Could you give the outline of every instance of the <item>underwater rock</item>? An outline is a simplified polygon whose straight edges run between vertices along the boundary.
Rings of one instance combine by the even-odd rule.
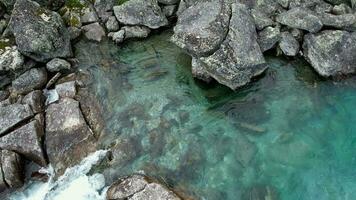
[[[8,71],[13,70],[11,71],[17,70],[22,68],[24,64],[24,56],[19,52],[17,47],[15,46],[11,46],[13,47],[5,47],[5,48],[0,50],[0,72],[3,71]]]
[[[27,71],[21,75],[13,81],[12,82],[12,87],[16,93],[21,94],[25,94],[33,90],[40,89],[41,89],[46,85],[47,81],[47,72],[45,68],[34,68]]]
[[[284,25],[288,26],[292,28],[296,28],[306,30],[313,33],[320,31],[323,26],[322,22],[319,18],[318,16],[314,15],[312,11],[305,8],[298,7],[289,10],[278,15],[276,19],[278,22]]]
[[[168,21],[164,14],[162,13],[161,9],[158,4],[157,0],[130,0],[118,6],[114,6],[114,12],[117,19],[120,23],[127,25],[141,25],[146,26],[152,29],[156,29],[160,27],[168,25]]]
[[[7,185],[12,188],[18,188],[23,186],[24,182],[23,163],[22,159],[20,155],[12,151],[5,150],[1,150],[1,165],[4,177],[4,179]]]
[[[39,6],[35,2],[28,0],[17,0],[13,10],[9,26],[15,37],[16,43],[20,52],[25,55],[39,62],[45,62],[53,58],[60,57],[68,57],[72,55],[69,33],[62,20],[61,16],[55,12],[46,9]]]
[[[281,35],[281,39],[279,43],[279,47],[282,51],[284,55],[289,56],[296,56],[298,53],[300,49],[300,45],[298,41],[294,38],[292,34],[288,32],[283,32]]]
[[[176,25],[174,28],[174,34],[171,38],[171,41],[181,48],[184,49],[196,57],[212,55],[210,54],[214,53],[218,49],[225,38],[228,31],[229,21],[231,13],[230,7],[222,0],[212,1],[200,2],[190,7],[180,14]]]
[[[122,199],[135,200],[181,200],[175,193],[171,191],[166,187],[142,175],[133,175],[123,179],[121,179],[110,186],[107,192],[107,200],[118,200]]]
[[[5,107],[0,107],[0,135],[1,135],[13,128],[20,123],[32,117],[33,113],[29,105],[15,104],[11,104],[13,105],[3,106]]]
[[[304,40],[303,49],[304,57],[320,75],[325,77],[332,76],[340,74],[345,74],[354,73],[356,68],[356,33],[350,33],[345,31],[335,30],[325,30],[320,33],[316,34],[309,34],[305,36]]]
[[[45,99],[43,95],[42,91],[38,90],[34,90],[36,91],[33,91],[28,94],[22,99],[22,103],[30,105],[31,108],[34,114],[36,114],[40,112],[44,111],[44,107]]]
[[[44,167],[48,164],[44,156],[44,154],[41,145],[41,139],[44,135],[44,131],[43,128],[37,120],[33,120],[33,121],[4,136],[0,138],[0,147],[1,149],[13,151],[22,155],[28,159],[31,160]]]
[[[59,72],[67,70],[70,70],[71,68],[71,64],[67,61],[63,59],[58,58],[54,58],[56,59],[52,59],[50,62],[49,61],[46,65],[47,70],[50,72]]]
[[[86,123],[79,106],[79,102],[69,98],[65,98],[59,102],[49,105],[46,111],[46,140],[45,142],[47,150],[48,158],[54,169],[56,177],[63,174],[66,168],[77,164],[85,157],[96,150],[96,146],[95,139],[92,132]]]
[[[241,4],[232,4],[232,16],[230,22],[229,32],[225,40],[217,51],[210,56],[200,58],[201,61],[206,64],[206,69],[210,76],[212,77],[220,83],[229,87],[234,90],[250,82],[252,78],[261,74],[267,69],[263,55],[257,42],[257,35],[253,19],[250,15],[245,5]]]
[[[279,199],[276,191],[275,188],[272,187],[267,185],[258,185],[248,188],[242,196],[242,200],[275,200]]]
[[[89,24],[82,27],[83,32],[84,30],[84,35],[85,35],[87,39],[92,40],[98,42],[102,41],[106,34],[104,28],[97,22],[95,23]]]

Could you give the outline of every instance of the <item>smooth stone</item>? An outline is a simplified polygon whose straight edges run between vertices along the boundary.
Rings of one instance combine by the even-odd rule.
[[[24,56],[19,52],[17,47],[15,46],[11,46],[13,47],[5,47],[4,49],[0,49],[0,72],[3,71],[14,71],[20,69],[22,69],[24,64]]]
[[[47,70],[50,72],[58,72],[68,70],[72,69],[71,68],[71,64],[67,61],[63,59],[57,58],[52,59],[50,62],[49,61],[46,65]]]
[[[82,30],[84,30],[84,35],[85,35],[87,39],[99,42],[104,38],[106,34],[105,31],[102,26],[98,23],[91,23],[93,24],[89,24],[82,27]]]
[[[30,105],[31,108],[34,113],[35,114],[39,113],[43,111],[44,111],[44,97],[42,91],[38,90],[34,90],[36,91],[33,91],[28,94],[22,99],[22,103]]]
[[[229,87],[234,90],[249,83],[252,78],[264,72],[267,68],[263,55],[257,42],[257,34],[253,19],[250,15],[247,7],[242,4],[232,4],[232,16],[230,22],[230,30],[225,40],[217,51],[209,57],[203,57],[199,59],[207,65],[206,69],[210,76],[212,77],[220,83]]]
[[[20,155],[12,151],[5,150],[1,150],[1,160],[2,170],[4,175],[4,179],[7,185],[11,188],[19,188],[23,186],[24,182],[23,163],[22,159]]]
[[[47,165],[46,159],[44,158],[44,154],[41,145],[41,139],[44,135],[44,131],[43,128],[37,120],[34,120],[29,123],[4,136],[0,138],[0,149],[8,150],[13,151],[24,156],[26,158],[35,162],[43,167]]]
[[[46,62],[52,58],[61,57],[68,57],[72,56],[70,37],[67,29],[65,26],[61,17],[58,13],[51,11],[41,7],[35,2],[28,0],[17,0],[11,15],[11,19],[9,26],[15,37],[16,43],[20,52],[25,55],[39,62]]]
[[[0,135],[2,135],[20,123],[32,117],[33,113],[29,105],[16,104],[12,104],[4,107],[0,107]]]
[[[60,98],[66,98],[64,97],[74,98],[77,92],[76,85],[76,81],[69,81],[71,82],[67,82],[59,84],[55,86],[55,90],[56,90]]]
[[[115,16],[110,16],[112,17],[109,17],[107,22],[106,23],[106,27],[109,32],[115,32],[119,30],[120,26],[119,27],[119,22],[117,20]]]
[[[92,132],[86,123],[79,106],[79,102],[69,98],[65,98],[57,103],[50,104],[47,108],[46,113],[46,137],[45,141],[48,158],[54,169],[56,177],[57,177],[63,174],[66,168],[71,167],[77,164],[85,157],[96,150],[95,139]]]
[[[300,49],[300,45],[298,41],[294,38],[292,34],[288,32],[283,32],[281,35],[281,39],[279,43],[279,47],[282,51],[284,55],[289,56],[296,56],[298,53]]]
[[[32,90],[41,89],[46,85],[47,81],[47,72],[45,68],[34,68],[27,71],[21,75],[13,81],[12,82],[12,87],[16,93],[23,94],[25,94],[31,92]]]
[[[303,52],[305,58],[320,75],[326,77],[342,74],[349,74],[355,72],[356,64],[356,33],[350,33],[345,31],[335,30],[325,30],[320,33],[316,34],[308,34],[304,37]]]
[[[200,2],[190,7],[185,10],[179,15],[177,23],[174,29],[174,34],[171,38],[171,41],[181,48],[186,50],[195,57],[208,56],[215,52],[219,48],[221,44],[224,40],[229,29],[229,23],[231,12],[230,7],[224,3],[224,1],[219,0],[215,1]]]
[[[302,29],[313,33],[317,32],[321,30],[323,26],[322,21],[308,9],[304,8],[297,7],[289,10],[278,15],[276,19],[277,21],[278,22],[284,25],[288,26],[292,28]]]
[[[152,29],[156,29],[160,27],[168,25],[168,21],[158,4],[157,0],[130,0],[118,6],[114,6],[114,13],[118,21],[123,24],[128,25],[141,25],[146,26]]]
[[[136,38],[144,38],[148,37],[148,36],[151,31],[150,29],[144,26],[123,26],[121,30],[125,31],[125,39]]]
[[[271,49],[275,47],[275,46],[278,42],[279,41],[281,36],[279,27],[266,27],[266,28],[259,32],[258,35],[258,43],[262,52],[264,52]]]

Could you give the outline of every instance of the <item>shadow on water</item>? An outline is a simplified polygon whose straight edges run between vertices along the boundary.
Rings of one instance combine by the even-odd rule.
[[[190,58],[182,51],[169,42],[171,32],[167,31],[143,41],[131,41],[119,47],[107,41],[98,44],[81,41],[76,46],[76,54],[79,59],[79,68],[90,73],[92,78],[90,87],[103,106],[106,123],[106,134],[101,136],[100,141],[103,148],[112,148],[111,158],[96,168],[96,171],[104,174],[108,184],[118,177],[143,170],[149,175],[161,180],[174,189],[190,197],[201,199],[289,199],[351,199],[356,191],[356,134],[356,103],[356,80],[352,78],[338,82],[320,79],[304,61],[267,57],[269,69],[252,83],[236,92],[214,82],[207,84],[192,78],[190,70]]]

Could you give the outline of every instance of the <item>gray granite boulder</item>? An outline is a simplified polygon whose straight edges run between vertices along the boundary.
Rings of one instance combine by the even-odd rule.
[[[47,81],[47,72],[45,68],[34,68],[27,71],[18,77],[13,81],[12,82],[12,87],[16,93],[23,94],[25,94],[33,90],[37,89],[41,89],[46,85]]]
[[[194,5],[185,10],[184,12],[179,15],[177,24],[174,28],[174,34],[171,38],[171,41],[181,48],[184,49],[196,57],[205,56],[210,55],[216,51],[224,40],[229,29],[229,21],[231,13],[230,6],[226,4],[223,0],[217,0],[215,1],[211,1],[201,2]]]
[[[296,28],[306,30],[314,33],[320,31],[323,26],[322,21],[311,11],[306,8],[296,7],[298,8],[289,9],[291,10],[282,13],[277,16],[276,20],[280,23],[284,25],[288,26],[292,28]]]
[[[335,15],[327,13],[322,13],[324,14],[320,14],[319,17],[324,25],[326,27],[330,27],[334,29],[346,29],[344,30],[351,29],[356,30],[356,27],[352,28],[354,27],[352,26],[356,24],[356,15],[352,14]]]
[[[84,35],[85,35],[87,39],[92,40],[98,42],[99,42],[104,38],[106,34],[104,28],[97,22],[95,23],[89,24],[82,27],[83,32],[84,30]]]
[[[22,99],[22,103],[30,105],[31,108],[34,113],[36,114],[44,111],[44,108],[45,98],[41,90],[36,90],[34,91],[33,91],[28,94]]]
[[[221,45],[219,49],[210,56],[200,58],[201,61],[205,63],[207,72],[212,77],[220,83],[229,87],[234,90],[248,83],[254,77],[264,72],[267,67],[263,55],[257,42],[257,35],[253,19],[250,15],[246,6],[242,4],[232,4],[232,15],[228,34],[225,40]]]
[[[255,24],[257,29],[260,30],[261,30],[268,26],[272,26],[274,22],[273,21],[270,17],[261,10],[256,9],[252,9],[251,12],[251,14],[254,19]]]
[[[125,31],[125,39],[136,38],[144,38],[148,37],[148,36],[151,31],[150,29],[144,26],[123,26],[121,30]]]
[[[327,77],[341,74],[345,74],[354,73],[356,68],[356,33],[350,33],[345,31],[335,30],[327,30],[317,34],[309,34],[305,36],[304,40],[303,49],[304,57],[321,76]]]
[[[114,6],[117,1],[118,0],[95,0],[94,5],[94,7],[100,19],[104,22],[106,22],[109,16],[111,16],[112,12]]]
[[[163,4],[168,5],[176,4],[180,1],[178,0],[158,0],[158,2]]]
[[[16,104],[12,104],[4,107],[0,107],[0,135],[4,134],[15,127],[15,126],[24,121],[30,119],[33,115],[33,113],[29,105]]]
[[[11,71],[17,70],[23,68],[24,62],[24,57],[18,50],[16,46],[11,46],[13,47],[5,47],[4,49],[0,49],[0,72],[3,71],[8,71],[13,70]]]
[[[34,120],[29,123],[4,136],[0,138],[0,149],[10,150],[22,155],[26,158],[33,161],[42,166],[46,166],[47,164],[42,148],[41,142],[41,138],[44,136],[44,132],[43,128],[37,120]]]
[[[72,53],[69,33],[62,20],[61,16],[55,12],[47,10],[41,7],[35,2],[28,0],[17,0],[13,10],[9,26],[15,37],[16,43],[20,52],[25,55],[39,62],[45,62],[53,58],[60,57],[70,57]]]
[[[106,23],[106,27],[109,32],[114,32],[119,30],[120,26],[119,27],[119,22],[117,20],[115,16],[110,16],[112,17],[109,17]]]
[[[71,167],[77,164],[85,157],[96,150],[96,146],[95,139],[92,132],[85,121],[77,101],[69,98],[65,98],[58,102],[49,105],[46,111],[46,137],[45,141],[48,158],[54,169],[56,177],[63,174],[66,168]]]
[[[113,8],[116,17],[119,22],[126,25],[141,25],[146,26],[152,29],[156,29],[160,27],[168,25],[168,21],[158,4],[157,0],[131,0]]]
[[[68,70],[72,69],[71,68],[71,64],[67,61],[63,59],[57,58],[55,58],[53,59],[46,64],[46,67],[49,72],[58,72]]]
[[[180,200],[181,198],[173,192],[166,187],[142,175],[132,175],[132,176],[122,179],[118,181],[111,185],[107,192],[107,200],[119,200],[123,199],[134,200]]]
[[[4,175],[4,179],[7,185],[12,188],[18,188],[23,186],[24,182],[23,162],[21,156],[18,154],[12,151],[5,150],[1,150],[1,162],[2,170]]]
[[[258,33],[258,43],[262,52],[264,52],[273,48],[274,48],[280,39],[281,34],[280,31],[280,27],[276,26],[278,27],[267,27]]]
[[[284,55],[289,56],[296,56],[298,53],[300,49],[300,45],[298,41],[294,38],[292,34],[288,32],[283,32],[281,35],[281,39],[279,43],[279,47],[283,53]]]

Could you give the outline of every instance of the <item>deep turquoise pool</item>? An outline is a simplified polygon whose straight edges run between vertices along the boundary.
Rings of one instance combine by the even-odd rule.
[[[166,32],[151,37],[143,41],[132,41],[118,47],[110,42],[104,42],[100,45],[83,42],[77,43],[77,53],[83,70],[90,72],[92,79],[91,88],[100,100],[104,109],[106,128],[100,140],[104,148],[116,144],[121,149],[115,162],[99,172],[105,175],[107,183],[120,176],[143,170],[149,175],[160,179],[176,190],[194,198],[218,200],[253,199],[258,194],[285,200],[333,200],[356,199],[356,80],[350,79],[336,82],[320,79],[305,62],[278,58],[267,58],[269,69],[264,75],[251,84],[235,92],[215,83],[208,85],[193,79],[190,70],[190,58],[182,51],[169,42],[170,33]]]

